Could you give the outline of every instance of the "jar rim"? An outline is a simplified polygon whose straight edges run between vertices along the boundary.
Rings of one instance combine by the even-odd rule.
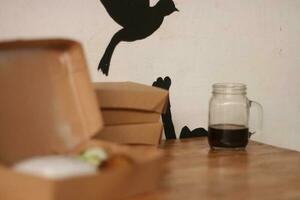
[[[217,83],[213,84],[213,93],[220,94],[246,94],[247,87],[246,84],[240,83]]]
[[[241,83],[225,82],[223,83],[217,83],[213,84],[213,88],[225,88],[240,89],[245,89],[247,88],[246,84]]]

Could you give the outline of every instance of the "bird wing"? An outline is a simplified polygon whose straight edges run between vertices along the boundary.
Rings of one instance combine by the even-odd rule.
[[[100,0],[109,14],[117,23],[125,28],[128,27],[133,26],[139,23],[140,21],[147,12],[147,11],[150,7],[150,3],[149,0]]]

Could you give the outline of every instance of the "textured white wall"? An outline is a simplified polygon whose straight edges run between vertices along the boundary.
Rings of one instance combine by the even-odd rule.
[[[300,150],[300,21],[300,0],[179,0],[175,1],[180,11],[166,18],[163,25],[157,32],[147,39],[132,43],[121,43],[117,48],[113,56],[109,78],[105,77],[96,70],[99,61],[112,35],[121,28],[109,17],[99,0],[91,0],[87,1],[79,0],[0,0],[0,39],[60,37],[67,37],[81,41],[84,45],[92,79],[96,81],[130,80],[150,84],[156,77],[169,75],[173,81],[171,96],[173,116],[176,128],[178,133],[185,124],[193,128],[201,126],[206,127],[207,122],[208,102],[210,95],[212,83],[225,81],[234,82],[243,82],[248,84],[249,92],[248,96],[262,103],[265,110],[264,133],[257,139],[271,144]]]

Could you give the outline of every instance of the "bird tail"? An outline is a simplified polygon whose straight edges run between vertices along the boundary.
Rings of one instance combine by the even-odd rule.
[[[113,36],[108,46],[107,47],[105,52],[98,66],[98,71],[101,70],[107,77],[108,75],[109,69],[112,56],[116,46],[122,41],[121,35],[121,31],[119,31]]]

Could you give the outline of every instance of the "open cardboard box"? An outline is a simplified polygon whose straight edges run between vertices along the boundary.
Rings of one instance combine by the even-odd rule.
[[[0,89],[1,93],[0,104],[0,200],[85,200],[116,199],[151,190],[156,187],[162,174],[162,154],[159,150],[139,147],[124,147],[119,145],[97,141],[92,141],[91,138],[103,127],[103,123],[96,97],[89,78],[81,45],[73,41],[65,40],[41,40],[37,41],[21,41],[0,43]],[[75,153],[83,149],[94,145],[106,148],[116,153],[121,152],[131,157],[134,162],[130,167],[108,169],[100,172],[96,175],[77,177],[59,180],[52,180],[21,173],[14,171],[10,168],[14,163],[30,157],[57,154],[64,154]]]
[[[98,146],[115,153],[120,153],[131,158],[134,162],[131,167],[120,167],[104,170],[95,175],[83,176],[58,180],[52,180],[20,173],[10,169],[9,166],[4,164],[0,165],[0,175],[1,179],[0,184],[0,199],[7,200],[64,200],[68,199],[77,200],[94,200],[105,199],[109,200],[118,199],[126,199],[131,196],[137,194],[153,190],[157,187],[164,170],[161,164],[163,157],[162,152],[150,148],[134,147],[127,147],[99,141],[90,141],[81,145],[69,153],[75,153],[88,147],[94,146]]]

